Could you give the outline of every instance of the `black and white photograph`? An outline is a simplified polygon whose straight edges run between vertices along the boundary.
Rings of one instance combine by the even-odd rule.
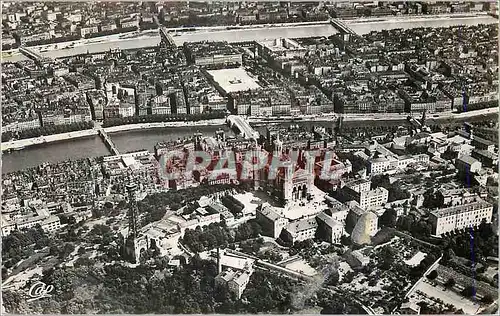
[[[214,1],[1,1],[1,314],[275,314],[348,314],[361,315],[498,314],[499,291],[498,176],[499,46],[498,1]]]

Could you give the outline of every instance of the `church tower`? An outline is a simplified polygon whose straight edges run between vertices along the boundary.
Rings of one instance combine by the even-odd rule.
[[[295,171],[292,163],[289,163],[283,167],[284,171],[284,174],[282,186],[283,198],[287,201],[292,199],[293,189],[293,176]]]
[[[307,191],[310,192],[312,187],[314,186],[315,175],[315,171],[316,157],[314,156],[310,156],[307,154],[305,154],[305,168],[308,179],[307,182]]]

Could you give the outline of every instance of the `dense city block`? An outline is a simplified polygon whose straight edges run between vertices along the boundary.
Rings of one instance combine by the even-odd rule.
[[[5,162],[25,153],[39,162],[13,169],[3,165],[1,227],[2,249],[2,310],[11,313],[232,313],[391,314],[492,314],[498,311],[498,29],[496,4],[475,2],[217,2],[159,2],[3,3],[2,20],[2,87],[2,150]],[[389,27],[358,34],[356,24],[460,18],[491,18],[493,22],[440,26]],[[66,158],[37,157],[38,151],[58,143],[74,149],[83,138],[104,146],[106,154],[97,154],[97,150]],[[127,49],[117,48],[72,54],[73,48],[102,42],[137,42],[156,37],[158,44]],[[289,27],[289,35],[270,38],[212,40],[222,32],[267,32]],[[328,36],[294,36],[294,28],[322,26],[334,29]],[[157,141],[133,141],[146,132]],[[37,295],[33,289],[42,286],[49,296]],[[118,137],[130,138],[128,147],[117,141]],[[204,40],[188,40],[191,35],[202,34]],[[69,52],[55,57],[48,54],[58,50]]]

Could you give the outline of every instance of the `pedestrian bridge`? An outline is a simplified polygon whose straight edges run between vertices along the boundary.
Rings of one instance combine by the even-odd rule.
[[[163,41],[168,45],[166,46],[171,46],[176,47],[175,41],[174,41],[172,37],[169,33],[166,27],[160,27],[159,32],[160,33],[161,41]]]
[[[233,129],[237,128],[238,131],[244,138],[249,139],[258,139],[259,135],[259,133],[253,129],[247,121],[240,116],[236,115],[229,115],[226,119],[226,123]]]
[[[120,154],[117,147],[116,146],[113,142],[110,137],[107,133],[102,126],[98,126],[98,132],[101,137],[110,151],[111,151],[113,155],[118,155]]]

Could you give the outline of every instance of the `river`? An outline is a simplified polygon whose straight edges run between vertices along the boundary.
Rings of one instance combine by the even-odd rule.
[[[226,132],[226,135],[235,135],[225,124],[221,126],[184,127],[168,128],[160,128],[149,130],[141,130],[118,132],[109,134],[119,151],[122,153],[144,149],[153,151],[155,145],[159,142],[179,139],[180,138],[188,137],[193,135],[197,132],[201,132],[205,136],[213,136],[217,130],[222,129]]]
[[[14,171],[38,165],[44,162],[52,163],[69,159],[76,159],[91,156],[100,156],[110,154],[98,136],[54,143],[33,147],[3,155],[2,160],[2,173]],[[200,41],[209,38],[213,40],[225,40],[231,42],[259,40],[282,37],[303,37],[326,36],[333,34],[337,31],[330,25],[309,25],[302,26],[250,29],[211,32],[203,31],[187,33],[174,37],[175,41],[180,45],[185,41]],[[152,150],[154,145],[159,141],[171,140],[192,135],[197,129],[206,135],[212,135],[219,127],[209,126],[211,127],[181,128],[168,128],[112,133],[111,137],[121,152],[125,152],[143,149]],[[394,18],[390,21],[379,21],[361,22],[349,21],[349,26],[355,31],[361,34],[384,29],[405,28],[426,26],[433,27],[457,25],[473,25],[498,22],[490,16],[482,16],[480,17],[420,19],[404,20]],[[116,48],[127,49],[158,45],[160,36],[154,35],[133,39],[92,44],[47,52],[42,54],[52,57],[58,57],[89,52],[96,52]],[[2,61],[12,61],[23,55],[15,55],[8,59]],[[330,126],[329,122],[320,124]],[[262,130],[262,126],[257,129]]]
[[[111,154],[106,147],[99,136],[89,137],[50,143],[38,146],[28,147],[22,150],[9,153],[4,153],[2,159],[2,173],[6,173],[21,170],[27,168],[36,166],[44,162],[53,163],[69,159],[78,159],[88,157],[95,157],[109,155]],[[136,151],[143,149],[153,151],[155,145],[159,142],[173,140],[190,136],[199,131],[205,136],[213,136],[217,130],[222,129],[226,132],[226,136],[235,134],[226,126],[220,126],[185,127],[167,128],[159,128],[147,130],[138,130],[110,133],[109,135],[121,153]],[[332,127],[332,122],[315,122],[310,121],[297,123],[310,129],[314,126],[319,125],[327,127]],[[271,124],[258,124],[255,129],[265,136],[266,126]],[[346,122],[344,126],[355,126],[367,124],[366,122]],[[373,121],[371,125],[382,125],[387,124],[382,121]],[[286,122],[279,125],[287,127],[295,123]],[[392,122],[392,124],[405,124],[404,120],[397,122]]]
[[[194,42],[207,40],[235,42],[250,41],[258,41],[283,37],[306,37],[329,36],[338,32],[329,24],[321,24],[317,25],[263,27],[231,30],[198,30],[194,32],[179,33],[174,39],[177,45],[181,45],[185,42]],[[497,23],[496,19],[487,15],[482,16],[452,18],[448,17],[415,17],[410,19],[401,17],[391,17],[381,21],[362,20],[364,21],[348,20],[346,22],[357,34],[364,34],[385,29],[427,27],[445,27],[457,25],[472,25]],[[56,58],[87,53],[95,53],[115,49],[132,49],[158,45],[161,37],[156,33],[149,32],[137,38],[115,40],[111,40],[77,46],[71,48],[52,50],[41,54],[47,57]],[[11,56],[3,57],[4,62],[14,62],[27,58],[21,54],[16,54]]]
[[[55,142],[37,146],[28,147],[22,150],[9,153],[3,153],[2,158],[2,173],[6,173],[21,170],[26,168],[33,167],[45,162],[54,163],[70,159],[78,159],[88,157],[95,157],[109,155],[111,154],[99,136],[90,136],[92,137],[81,138],[65,141]],[[227,135],[235,135],[226,125],[222,126],[183,127],[169,128],[160,128],[148,130],[141,130],[111,133],[109,135],[121,153],[123,153],[145,149],[153,151],[154,147],[158,142],[178,139],[193,135],[197,130],[207,136],[213,136],[217,130],[221,128],[225,130]]]
[[[91,156],[96,157],[110,154],[99,136],[88,137],[46,144],[38,146],[28,147],[22,150],[3,154],[2,161],[2,173],[15,171],[39,165],[44,162],[54,163],[68,159],[77,159]],[[221,128],[229,135],[235,135],[226,125],[216,126],[178,127],[159,128],[147,130],[138,130],[110,133],[112,139],[121,153],[123,153],[145,149],[153,151],[155,144],[162,141],[168,141],[191,136],[196,132],[201,132],[205,136],[213,136],[217,130]],[[428,125],[436,125],[453,123],[498,120],[498,113],[492,113],[466,118],[442,119],[428,118]],[[301,122],[285,122],[279,124],[285,127],[298,124],[309,129],[318,125],[330,128],[334,126],[332,121],[305,121]],[[370,126],[379,126],[383,125],[400,126],[409,124],[404,118],[400,120],[376,120],[370,121]],[[360,127],[366,125],[367,121],[344,121],[344,127]],[[265,136],[266,127],[272,124],[257,124],[253,128]]]
[[[355,32],[358,34],[366,34],[373,31],[377,31],[401,28],[404,29],[424,27],[447,27],[461,25],[474,25],[498,23],[498,20],[488,15],[483,16],[452,18],[441,17],[431,18],[415,18],[410,21],[407,19],[395,17],[389,20],[381,21],[360,22],[358,21],[347,21],[348,26]]]
[[[283,37],[306,37],[329,36],[337,32],[335,28],[329,24],[314,25],[258,28],[233,30],[201,30],[193,32],[185,32],[173,37],[176,44],[180,46],[185,42],[194,42],[207,40],[235,42],[250,41],[258,41]],[[41,53],[45,57],[56,58],[87,53],[95,53],[119,48],[122,49],[132,49],[151,46],[157,46],[160,42],[160,37],[158,33],[150,34],[135,38],[107,41],[96,43],[92,43],[65,49],[59,49]],[[7,57],[3,57],[3,62],[14,62],[27,58],[23,55],[18,54]]]
[[[19,151],[14,151],[10,153],[2,153],[2,174],[36,166],[45,162],[54,163],[70,159],[78,159],[88,157],[94,157],[110,155],[110,153],[99,136],[92,136],[81,138],[35,146],[31,146]]]
[[[46,144],[38,146],[28,147],[20,151],[14,151],[10,153],[4,153],[2,157],[2,173],[6,173],[36,166],[44,162],[53,163],[69,159],[78,159],[86,157],[97,157],[111,154],[98,136],[88,137]],[[222,129],[229,135],[235,135],[226,125],[221,126],[173,127],[144,130],[138,130],[110,133],[111,138],[121,153],[123,153],[145,149],[153,151],[155,144],[162,141],[168,141],[191,136],[196,132],[200,132],[205,136],[213,136],[217,130]],[[279,125],[286,127],[299,124],[309,129],[319,125],[329,128],[333,127],[333,122],[329,121],[314,122],[309,120],[301,122],[284,122]],[[498,113],[493,113],[467,118],[454,118],[453,122],[470,122],[490,120],[498,120]],[[409,124],[404,118],[400,120],[376,120],[370,121],[370,126],[379,126],[384,125],[399,126]],[[436,125],[453,123],[451,119],[435,119],[431,117],[427,120],[429,125]],[[366,125],[367,121],[344,121],[344,127],[360,127]],[[265,136],[266,127],[273,124],[257,124],[253,128]]]

